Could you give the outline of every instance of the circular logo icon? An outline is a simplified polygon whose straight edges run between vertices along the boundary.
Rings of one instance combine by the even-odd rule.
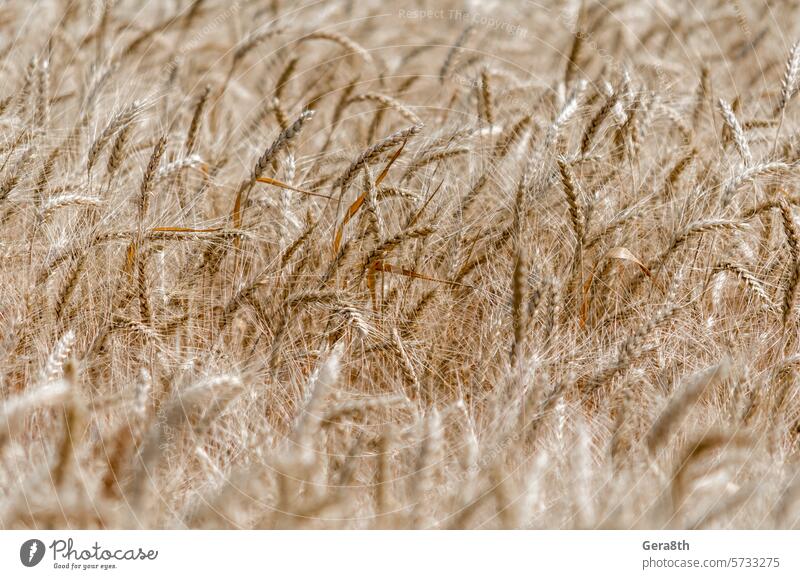
[[[32,539],[24,542],[20,549],[20,559],[23,565],[27,567],[33,567],[41,562],[45,554],[45,546],[43,542],[37,539]]]

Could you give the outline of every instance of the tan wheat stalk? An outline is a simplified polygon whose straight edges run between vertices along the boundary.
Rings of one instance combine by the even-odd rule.
[[[782,312],[782,316],[784,332],[788,330],[787,326],[793,318],[797,288],[800,281],[800,236],[790,206],[783,199],[779,206],[780,208],[781,218],[789,250],[790,261],[789,266],[789,276],[784,293]]]
[[[374,92],[370,92],[357,95],[351,98],[347,104],[352,104],[367,101],[373,101],[385,108],[395,110],[405,119],[409,122],[415,125],[420,124],[420,119],[413,111],[393,97],[379,93]]]
[[[98,157],[109,141],[116,133],[134,120],[141,113],[144,108],[144,104],[140,101],[134,101],[111,118],[108,123],[100,134],[94,141],[91,146],[87,158],[87,172],[91,173],[92,169],[96,162]]]
[[[476,27],[471,25],[466,27],[465,27],[449,50],[439,72],[439,78],[442,82],[448,75],[453,65],[460,50],[470,37]]]
[[[671,437],[681,424],[678,424],[695,406],[705,391],[728,378],[730,371],[730,360],[724,359],[718,364],[699,373],[691,378],[685,386],[675,393],[649,430],[646,441],[648,451],[652,454],[667,446]]]
[[[187,133],[184,148],[187,155],[190,155],[194,152],[199,134],[205,108],[209,98],[211,91],[210,85],[206,85],[204,89],[197,98],[192,117]]]
[[[800,41],[796,41],[792,46],[786,64],[784,75],[782,79],[780,99],[773,116],[780,114],[779,124],[776,133],[773,145],[773,155],[775,152],[785,116],[786,109],[790,100],[798,90],[798,72],[800,72]]]

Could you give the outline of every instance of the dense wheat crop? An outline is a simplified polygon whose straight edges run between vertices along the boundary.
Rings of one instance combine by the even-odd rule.
[[[201,0],[13,0],[0,5],[0,522],[3,528],[466,528],[793,527],[800,521],[800,342],[797,297],[800,274],[800,101],[799,4],[758,0],[528,2]]]

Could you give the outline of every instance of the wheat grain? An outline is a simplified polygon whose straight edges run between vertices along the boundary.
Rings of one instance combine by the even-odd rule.
[[[60,3],[52,14],[37,4],[8,0],[0,16],[3,92],[0,116],[0,527],[17,529],[168,528],[691,528],[792,527],[797,514],[798,350],[797,329],[799,119],[795,111],[800,44],[781,45],[799,11],[792,3],[705,5],[691,11],[612,0],[518,13],[513,3],[439,3],[433,13],[375,0],[295,6],[285,2],[137,2]]]

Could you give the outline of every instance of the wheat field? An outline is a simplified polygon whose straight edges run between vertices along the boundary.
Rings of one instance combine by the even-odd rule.
[[[800,97],[800,3],[757,0],[526,1],[10,0],[0,6],[0,528],[361,528],[792,528],[800,524],[800,299]]]

